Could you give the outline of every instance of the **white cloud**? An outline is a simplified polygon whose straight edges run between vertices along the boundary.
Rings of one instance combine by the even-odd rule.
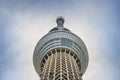
[[[10,21],[11,19],[9,27],[6,28],[6,38],[10,44],[8,45],[9,49],[8,51],[12,56],[13,54],[13,67],[12,69],[8,67],[4,73],[3,78],[3,80],[37,80],[40,78],[39,77],[35,71],[33,65],[32,61],[33,53],[35,46],[39,39],[44,35],[52,28],[57,25],[55,23],[55,18],[59,15],[57,14],[50,14],[46,16],[47,15],[41,14],[33,14],[36,12],[34,12],[27,10],[22,13],[22,11],[16,10],[16,12],[11,12],[7,14],[10,16]],[[106,16],[106,20],[109,19],[109,15],[107,13],[110,11],[103,10],[96,5],[91,6],[94,3],[90,3],[90,5],[86,5],[86,8],[79,6],[79,4],[76,4],[76,8],[77,8],[81,7],[81,10],[79,9],[74,10],[78,13],[73,12],[73,14],[71,13],[63,14],[63,16],[65,16],[65,20],[66,18],[65,26],[69,25],[66,28],[70,29],[73,33],[77,34],[78,36],[82,38],[82,39],[85,43],[88,49],[90,59],[87,71],[83,77],[83,79],[88,80],[112,80],[116,77],[112,74],[114,73],[118,74],[118,73],[115,69],[114,71],[114,67],[109,61],[109,57],[106,56],[109,56],[103,53],[109,53],[109,49],[106,49],[107,45],[106,33],[102,28],[104,27],[95,26],[98,24],[102,23],[102,18],[100,18]],[[84,10],[87,8],[88,8],[88,6],[91,11]],[[91,15],[94,14],[93,18],[91,18]],[[92,20],[96,22],[89,21],[91,20],[89,19],[94,19]],[[79,14],[82,10],[84,12],[80,14]],[[88,12],[91,12],[89,17],[89,13]],[[101,15],[100,13],[105,13]],[[94,20],[95,18],[96,20],[96,21]],[[94,13],[95,11],[95,15]]]

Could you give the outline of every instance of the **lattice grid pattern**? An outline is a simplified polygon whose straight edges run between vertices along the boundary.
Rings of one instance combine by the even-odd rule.
[[[79,67],[80,62],[75,54],[69,50],[61,48],[57,49],[55,49],[51,51],[46,55],[42,61],[42,69],[41,69],[42,71],[41,76],[41,80],[81,80],[81,74],[79,73],[80,71],[80,65]]]

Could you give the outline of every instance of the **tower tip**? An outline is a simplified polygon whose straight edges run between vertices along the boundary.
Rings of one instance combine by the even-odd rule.
[[[56,18],[56,22],[58,26],[59,27],[63,27],[63,25],[65,21],[63,17],[61,16],[60,16]]]

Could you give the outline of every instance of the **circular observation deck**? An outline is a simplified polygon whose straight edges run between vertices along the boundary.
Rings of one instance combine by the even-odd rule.
[[[88,64],[88,60],[89,60],[88,56],[88,52],[86,47],[83,41],[76,35],[69,30],[65,28],[64,27],[63,25],[65,21],[62,17],[58,17],[60,18],[57,18],[56,23],[57,21],[57,27],[54,28],[49,31],[49,33],[42,37],[37,44],[35,48],[33,58],[33,62],[35,69],[39,76],[43,75],[41,74],[45,63],[46,62],[45,59],[47,59],[48,56],[52,54],[49,52],[53,51],[54,52],[56,50],[64,50],[73,52],[69,55],[75,54],[74,55],[73,57],[75,58],[78,65],[80,74],[83,75],[85,72],[87,68]]]

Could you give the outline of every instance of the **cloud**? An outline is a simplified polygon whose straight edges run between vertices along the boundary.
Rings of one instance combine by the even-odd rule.
[[[8,63],[9,63],[5,68],[3,72],[1,72],[2,75],[1,80],[37,80],[40,78],[39,77],[35,71],[33,66],[32,59],[34,48],[40,38],[44,35],[52,28],[56,26],[55,19],[55,18],[61,14],[65,19],[65,27],[69,29],[74,33],[81,37],[82,39],[85,43],[88,49],[90,59],[87,71],[83,77],[83,79],[88,80],[106,80],[104,79],[111,80],[116,79],[118,78],[119,70],[113,63],[111,56],[115,55],[111,51],[111,44],[108,42],[111,42],[111,36],[109,36],[113,30],[114,29],[111,24],[112,20],[111,20],[110,16],[113,16],[113,13],[109,14],[107,13],[112,12],[111,3],[103,2],[102,4],[102,0],[98,6],[98,2],[82,1],[84,2],[78,1],[74,2],[74,5],[71,6],[71,4],[69,1],[69,5],[59,6],[53,5],[49,7],[49,6],[42,5],[38,7],[29,3],[27,3],[21,4],[17,2],[11,3],[7,6],[2,5],[3,8],[1,10],[3,16],[7,16],[6,21],[7,19],[6,23],[10,23],[9,24],[5,26],[5,39],[8,44],[7,47],[6,55],[10,55],[7,59]],[[45,4],[52,4],[59,3],[52,1],[54,2],[42,2]],[[49,10],[56,6],[52,12]],[[15,7],[10,4],[16,4]],[[40,4],[35,3],[38,5]],[[26,6],[24,5],[29,4]],[[65,6],[65,9],[61,9],[64,8]],[[7,7],[10,6],[12,7]],[[56,10],[59,9],[61,10]]]

